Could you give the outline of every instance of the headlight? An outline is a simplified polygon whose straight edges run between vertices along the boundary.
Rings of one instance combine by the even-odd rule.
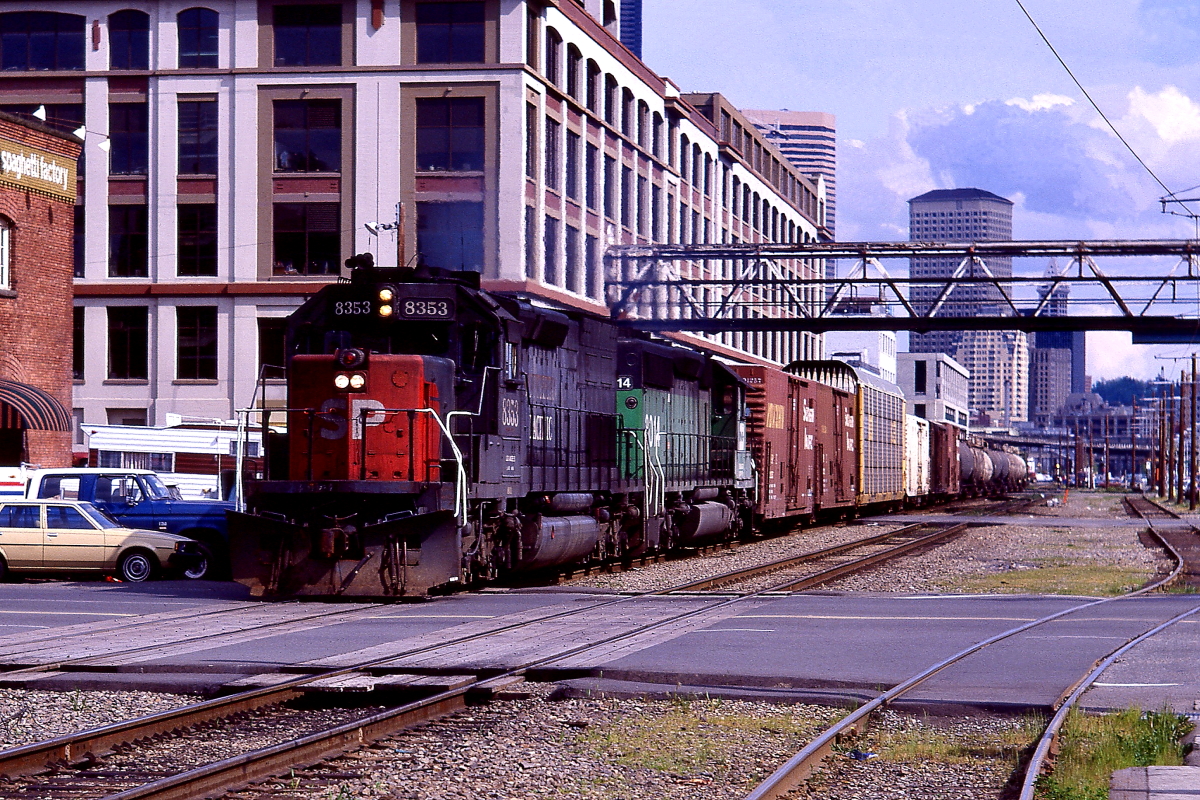
[[[365,376],[361,374],[355,374],[349,377],[349,386],[353,389],[362,389],[365,384]]]
[[[390,303],[394,298],[394,291],[389,287],[385,287],[380,289],[378,294],[378,298],[385,303]]]
[[[337,389],[347,389],[350,385],[350,377],[345,374],[337,374],[334,379],[334,384]]]
[[[378,312],[380,316],[385,318],[390,317],[393,313],[393,307],[390,305],[384,304],[386,305],[381,305]]]

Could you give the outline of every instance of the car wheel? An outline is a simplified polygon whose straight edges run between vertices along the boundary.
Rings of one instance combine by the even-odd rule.
[[[190,580],[197,580],[205,578],[208,575],[212,558],[210,551],[201,544],[199,548],[203,556],[201,560],[195,563],[191,566],[182,570],[183,577]]]
[[[118,577],[123,581],[136,583],[149,580],[155,571],[156,565],[152,556],[146,552],[138,550],[127,553],[121,559],[117,566]]]

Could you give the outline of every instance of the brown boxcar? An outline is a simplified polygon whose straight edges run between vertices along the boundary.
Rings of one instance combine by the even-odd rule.
[[[856,395],[810,379],[801,379],[809,387],[814,403],[813,414],[815,419],[814,444],[816,470],[814,474],[814,506],[817,513],[855,506],[856,501],[858,465],[858,411]]]
[[[732,368],[747,384],[747,405],[750,411],[747,427],[748,442],[754,459],[756,472],[756,514],[761,522],[800,516],[810,516],[813,512],[813,457],[814,400],[808,383],[775,368],[762,365],[737,365]]]
[[[958,444],[959,429],[955,426],[944,422],[931,422],[930,427],[931,432],[930,453],[930,493],[936,497],[958,496],[960,490],[960,468]]]

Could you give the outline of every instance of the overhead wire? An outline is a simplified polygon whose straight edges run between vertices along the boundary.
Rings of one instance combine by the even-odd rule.
[[[1059,63],[1090,104],[1135,159],[1164,191],[1190,213],[1193,213],[1183,201],[1178,200],[1177,193],[1171,190],[1142,158],[1109,118],[1070,68],[1025,6],[1022,0],[1014,0]]]

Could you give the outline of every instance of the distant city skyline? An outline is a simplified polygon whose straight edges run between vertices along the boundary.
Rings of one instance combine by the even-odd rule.
[[[1013,236],[1018,239],[1189,238],[1196,235],[1192,221],[1162,214],[1157,199],[1165,193],[1106,127],[1013,2],[955,4],[926,0],[813,5],[761,0],[693,5],[644,0],[643,45],[647,62],[689,91],[717,85],[740,108],[818,110],[836,115],[838,124],[838,239],[900,241],[908,238],[906,200],[929,190],[978,185],[1013,200]],[[1026,5],[1068,64],[1140,156],[1173,191],[1200,185],[1200,58],[1200,19],[1192,4],[1174,0],[1114,0],[1098,15],[1094,4],[1083,0],[1026,0]],[[1151,379],[1161,366],[1153,354],[1183,355],[1187,347],[1133,347],[1128,333],[1089,333],[1089,372],[1097,380],[1125,375]],[[721,48],[696,48],[697,41],[721,41]]]

